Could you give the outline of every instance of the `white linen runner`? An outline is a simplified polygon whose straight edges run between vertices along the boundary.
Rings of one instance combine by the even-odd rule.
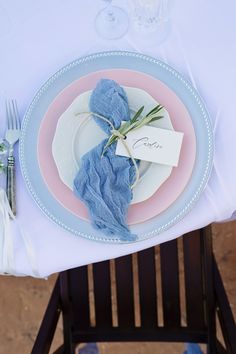
[[[31,266],[33,275],[35,277],[40,277],[37,265],[35,252],[31,242],[30,238],[27,233],[23,231],[16,219],[10,207],[5,190],[0,187],[0,265],[1,275],[6,275],[25,276],[25,274],[20,274],[16,269],[14,257],[14,237],[21,237],[23,242],[23,246],[25,247],[30,266]],[[12,223],[15,223],[19,233],[15,236],[11,226]]]

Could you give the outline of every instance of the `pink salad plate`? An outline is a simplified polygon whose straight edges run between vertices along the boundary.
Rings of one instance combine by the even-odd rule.
[[[108,70],[99,70],[84,76],[74,81],[61,91],[50,104],[42,120],[38,134],[37,149],[39,167],[43,178],[50,192],[57,201],[65,208],[79,218],[85,220],[89,220],[88,212],[85,206],[61,180],[58,173],[57,168],[52,155],[52,144],[58,120],[63,113],[73,101],[76,97],[86,91],[94,89],[98,81],[103,78],[113,79],[121,85],[138,88],[142,89],[152,96],[154,99],[165,107],[169,114],[174,130],[179,131],[184,133],[184,135],[178,167],[174,167],[170,176],[150,198],[142,202],[134,204],[129,207],[127,223],[130,225],[142,223],[158,215],[171,206],[184,190],[191,177],[195,161],[196,153],[196,139],[191,117],[187,109],[176,93],[161,81],[147,74],[133,70],[125,69],[112,69]]]

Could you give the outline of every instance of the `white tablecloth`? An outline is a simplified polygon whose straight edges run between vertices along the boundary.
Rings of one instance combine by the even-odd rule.
[[[4,102],[6,97],[16,97],[22,117],[37,90],[57,70],[74,59],[86,54],[99,51],[116,49],[142,52],[161,59],[171,65],[188,78],[197,89],[205,101],[213,123],[215,139],[215,153],[213,170],[206,189],[192,211],[179,223],[164,233],[148,240],[131,244],[116,245],[93,242],[68,233],[48,219],[38,208],[27,191],[17,165],[17,221],[30,238],[36,258],[39,275],[43,277],[58,271],[131,253],[173,239],[184,233],[215,221],[220,221],[230,218],[236,208],[236,155],[235,151],[236,133],[235,85],[236,81],[236,57],[235,22],[236,4],[234,0],[223,3],[218,0],[175,0],[171,20],[172,27],[170,35],[163,44],[146,43],[131,31],[122,39],[114,41],[107,41],[98,37],[94,29],[94,16],[105,3],[93,0],[49,0],[34,1],[26,0],[0,0],[0,131],[2,137],[5,129]],[[14,242],[15,274],[33,275],[30,259],[16,225],[12,224],[12,229]],[[122,6],[127,6],[126,1],[113,1]]]

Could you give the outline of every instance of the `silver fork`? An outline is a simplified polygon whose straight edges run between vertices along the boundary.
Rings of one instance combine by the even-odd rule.
[[[15,168],[14,147],[15,143],[19,140],[21,127],[20,122],[18,110],[16,100],[7,100],[6,103],[6,108],[7,128],[5,136],[6,141],[9,143],[9,151],[7,167],[7,185],[6,190],[10,206],[14,215],[16,215],[16,198],[15,175]]]

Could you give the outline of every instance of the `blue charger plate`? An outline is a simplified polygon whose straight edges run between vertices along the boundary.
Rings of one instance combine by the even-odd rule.
[[[184,217],[193,207],[199,198],[205,187],[210,175],[213,159],[213,132],[210,119],[204,104],[198,93],[184,77],[170,66],[157,59],[138,53],[118,51],[91,54],[76,60],[62,68],[49,79],[36,94],[25,115],[22,124],[22,132],[20,140],[19,151],[21,170],[27,187],[34,200],[42,211],[53,221],[73,234],[97,241],[117,243],[127,243],[120,240],[118,236],[109,237],[92,227],[90,223],[77,217],[62,206],[53,196],[48,189],[41,175],[37,157],[37,138],[42,119],[52,101],[65,87],[81,77],[98,70],[119,68],[139,71],[157,78],[175,92],[185,105],[190,114],[196,135],[196,158],[192,175],[185,189],[175,202],[159,215],[143,223],[131,226],[131,231],[139,236],[137,242],[157,235],[171,227]]]

